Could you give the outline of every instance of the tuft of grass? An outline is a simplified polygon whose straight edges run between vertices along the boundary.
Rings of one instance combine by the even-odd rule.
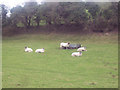
[[[54,34],[50,33],[52,34],[36,34],[22,35],[11,37],[5,37],[3,38],[2,51],[2,66],[3,70],[2,75],[3,80],[2,82],[3,88],[117,88],[118,86],[118,44],[117,35],[111,34],[109,36],[103,35],[94,34],[90,35],[62,34]],[[76,51],[76,49],[68,50],[63,50],[59,49],[59,45],[61,41],[65,42],[76,43],[80,43],[84,46],[86,46],[88,51],[87,52],[83,52],[83,56],[79,57],[71,57],[71,53]],[[24,47],[26,46],[31,47],[34,51],[38,48],[45,48],[45,53],[34,53],[36,52],[28,53],[24,52]]]

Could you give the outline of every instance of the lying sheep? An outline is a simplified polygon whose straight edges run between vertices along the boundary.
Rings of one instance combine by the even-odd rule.
[[[69,48],[69,44],[71,44],[67,42],[67,43],[62,42],[61,44],[60,42],[60,48],[63,49],[68,49]]]
[[[36,49],[35,52],[37,53],[41,53],[45,52],[44,48],[40,49]]]
[[[76,50],[80,52],[83,51],[87,51],[86,48],[87,47],[81,47]]]
[[[82,56],[82,52],[74,52],[70,55],[73,56]]]
[[[83,45],[79,44],[70,44],[69,47],[69,49],[77,49],[81,47]]]
[[[32,52],[33,50],[31,48],[25,47],[25,50],[23,51],[28,52]]]

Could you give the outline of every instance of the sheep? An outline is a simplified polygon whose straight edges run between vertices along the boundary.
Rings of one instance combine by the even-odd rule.
[[[32,52],[33,50],[31,48],[25,47],[25,50],[23,51],[28,52]]]
[[[70,55],[74,57],[75,56],[82,56],[82,52],[74,52]]]
[[[80,44],[70,44],[69,47],[69,49],[77,49],[83,46]]]
[[[44,48],[40,49],[36,49],[35,52],[37,53],[41,53],[45,52]]]
[[[76,50],[80,52],[83,51],[87,51],[86,48],[87,47],[81,47]]]
[[[70,43],[66,42],[68,43],[61,42],[63,43],[60,43],[60,48],[63,49],[67,49],[69,47]]]

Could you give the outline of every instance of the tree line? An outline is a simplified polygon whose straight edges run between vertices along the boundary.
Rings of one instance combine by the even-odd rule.
[[[57,26],[62,26],[62,25],[70,27],[71,25],[73,26],[80,27],[85,30],[104,32],[108,31],[112,31],[116,29],[117,29],[118,25],[118,2],[109,2],[105,3],[89,2],[44,2],[40,4],[39,4],[36,2],[27,2],[23,5],[25,6],[18,6],[14,7],[11,9],[10,10],[11,15],[8,17],[7,15],[8,11],[7,6],[6,6],[2,4],[0,5],[2,10],[2,26],[5,27],[9,26],[16,27],[22,27],[27,29],[33,27],[38,27],[50,25]]]

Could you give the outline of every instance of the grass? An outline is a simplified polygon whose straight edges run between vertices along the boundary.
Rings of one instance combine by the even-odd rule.
[[[11,37],[4,37],[3,39],[2,52],[2,66],[3,70],[2,75],[3,80],[2,82],[3,88],[117,88],[118,86],[118,42],[117,37],[119,37],[115,34],[111,34],[107,36],[105,35],[100,35],[96,34],[90,35],[82,35],[68,34],[70,35],[64,34],[34,34],[30,34],[28,35],[22,35]],[[76,51],[75,49],[73,50],[61,50],[59,49],[59,45],[62,41],[74,43],[80,43],[84,46],[86,46],[88,51],[87,52],[83,52],[83,56],[79,57],[71,57],[71,53]],[[45,48],[45,53],[43,53],[39,54],[34,52],[30,53],[25,53],[24,51],[24,47],[26,46],[30,47],[34,50],[38,48]]]

